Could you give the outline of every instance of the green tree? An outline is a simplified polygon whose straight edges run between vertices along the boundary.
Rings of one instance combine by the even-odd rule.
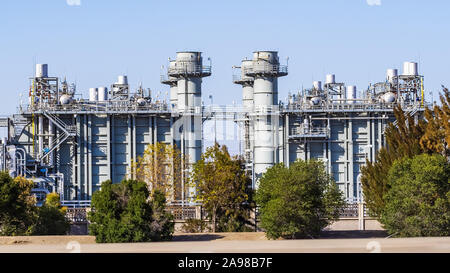
[[[209,147],[202,155],[200,160],[194,164],[193,168],[192,181],[196,184],[197,194],[197,198],[204,206],[212,223],[212,232],[220,232],[247,231],[246,226],[249,216],[251,190],[248,188],[251,182],[243,167],[243,160],[238,157],[231,157],[226,146],[221,146],[216,143],[213,147]]]
[[[162,240],[169,240],[173,232],[173,222],[169,219],[167,214],[160,213],[164,210],[164,194],[157,191],[153,194],[153,200],[149,199],[150,194],[146,183],[134,180],[124,180],[119,184],[114,184],[110,181],[103,182],[101,189],[93,194],[92,201],[92,210],[88,216],[91,223],[89,227],[90,234],[96,236],[96,241],[100,243],[139,242],[144,242]]]
[[[393,110],[397,121],[397,126],[391,123],[386,127],[385,135],[387,146],[380,149],[377,154],[374,162],[366,161],[366,165],[360,168],[362,174],[361,181],[364,195],[364,199],[371,215],[375,216],[379,216],[384,207],[384,195],[388,192],[389,188],[387,181],[388,172],[395,160],[404,157],[412,157],[416,155],[421,154],[423,150],[420,144],[420,139],[424,134],[426,126],[426,122],[422,120],[415,124],[414,118],[407,114],[399,107]]]
[[[59,195],[56,193],[51,193],[46,196],[46,200],[43,206],[38,209],[38,215],[34,230],[32,235],[66,235],[70,228],[70,224],[65,217],[67,208],[61,207]]]
[[[260,207],[261,225],[266,231],[266,236],[271,239],[284,238],[294,238],[313,237],[318,236],[321,230],[339,217],[339,211],[345,204],[342,192],[338,188],[330,176],[326,173],[324,163],[316,160],[308,161],[298,160],[287,168],[282,164],[278,164],[268,170],[261,178],[259,182],[259,187],[256,193],[256,202]]]
[[[423,154],[410,158],[406,157],[395,162],[389,172],[388,177],[388,184],[391,188],[386,194],[384,199],[386,204],[381,216],[380,220],[390,234],[403,237],[420,236],[450,236],[450,165],[445,157],[441,155],[433,155]]]
[[[173,235],[174,229],[174,216],[165,210],[166,206],[166,198],[164,193],[158,190],[153,192],[152,198],[152,202],[153,220],[151,224],[151,230],[152,234],[151,237],[153,241],[167,241],[171,240]]]
[[[33,182],[22,177],[18,177],[14,179],[6,172],[0,172],[0,235],[5,236],[32,235],[37,215],[37,210],[35,206],[35,200],[31,195],[31,191],[33,187]]]

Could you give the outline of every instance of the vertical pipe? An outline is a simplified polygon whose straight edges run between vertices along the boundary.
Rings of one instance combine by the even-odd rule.
[[[127,146],[127,155],[128,169],[131,170],[132,164],[131,165],[132,157],[132,145],[133,147],[132,138],[132,120],[131,115],[128,115],[127,120],[128,130],[126,148]]]
[[[110,163],[111,181],[114,183],[118,181],[115,181],[115,150],[116,146],[115,139],[115,116],[113,115],[111,115],[111,150]]]
[[[285,117],[285,122],[284,126],[285,130],[284,147],[285,152],[284,159],[284,163],[286,167],[289,167],[290,164],[289,159],[289,121],[289,114],[286,114]]]
[[[353,135],[353,120],[350,119],[349,122],[349,161],[350,165],[349,176],[349,182],[350,186],[349,190],[350,190],[349,194],[350,198],[354,198],[354,183],[355,185],[354,176],[354,160],[353,153],[354,155]]]
[[[84,172],[84,190],[83,194],[84,198],[83,200],[87,200],[88,198],[88,185],[89,181],[88,172],[89,165],[88,158],[88,129],[87,114],[85,114],[83,123],[84,124],[83,139],[83,152],[84,160],[83,158]]]
[[[38,145],[39,149],[38,154],[39,154],[39,158],[41,158],[43,154],[44,144],[43,140],[44,138],[44,122],[43,115],[39,115],[38,122]]]
[[[81,184],[82,180],[81,173],[82,160],[81,155],[81,149],[83,140],[82,139],[82,131],[81,116],[77,114],[76,120],[77,118],[77,130],[78,132],[76,149],[77,157],[77,176],[75,188],[75,194],[77,199],[81,201]]]
[[[108,180],[112,180],[111,173],[111,117],[113,116],[108,114],[107,117],[107,178]]]
[[[137,160],[136,145],[136,133],[137,129],[136,120],[136,116],[134,115],[132,115],[132,149],[132,158],[133,160]],[[135,177],[132,178],[135,179]]]
[[[93,164],[92,157],[92,119],[93,115],[89,115],[88,118],[88,166],[88,189],[87,200],[91,199],[92,194],[93,182],[93,175],[92,168]]]
[[[54,134],[55,134],[54,130],[54,126],[52,121],[48,120],[49,124],[49,129],[48,127],[49,135],[49,147],[47,147],[51,150],[53,148]],[[54,162],[54,152],[51,152],[49,156],[49,165],[52,166],[53,166]]]

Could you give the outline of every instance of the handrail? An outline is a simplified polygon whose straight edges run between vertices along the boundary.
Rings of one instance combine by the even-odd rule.
[[[173,75],[175,76],[183,74],[195,74],[210,75],[211,73],[211,66],[195,65],[188,63],[181,63],[176,66],[177,67],[172,67],[168,68],[167,73],[169,76]]]

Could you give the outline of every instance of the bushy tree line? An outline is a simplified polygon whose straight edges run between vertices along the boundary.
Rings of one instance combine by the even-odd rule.
[[[48,194],[45,202],[42,207],[36,207],[36,199],[30,194],[33,187],[33,182],[22,177],[12,178],[7,172],[0,172],[0,235],[5,236],[36,235],[63,235],[67,233],[70,227],[68,222],[65,217],[65,209],[60,206],[59,198],[58,194]]]
[[[413,117],[406,113],[399,107],[395,109],[394,113],[398,124],[389,124],[384,135],[388,146],[381,149],[377,154],[374,162],[368,162],[361,170],[364,199],[371,214],[378,217],[389,233],[401,236],[434,236],[450,234],[450,204],[448,159],[450,155],[450,93],[445,87],[441,99],[441,106],[435,105],[433,109],[426,109],[425,118],[415,122]]]
[[[92,209],[88,216],[91,223],[89,227],[90,234],[95,236],[98,243],[148,242],[152,241],[171,240],[174,228],[173,216],[164,210],[166,201],[165,194],[156,189],[151,196],[146,183],[134,180],[124,180],[119,184],[113,184],[109,180],[102,183],[101,189],[93,194],[92,201]]]

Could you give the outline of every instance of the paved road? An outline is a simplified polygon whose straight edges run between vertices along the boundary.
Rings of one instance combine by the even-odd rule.
[[[188,241],[168,242],[146,243],[124,244],[83,244],[79,245],[76,243],[48,245],[27,244],[19,245],[0,245],[0,253],[65,253],[69,252],[96,253],[182,253],[367,253],[371,252],[394,253],[398,252],[414,253],[418,252],[433,253],[450,253],[450,237],[443,238],[424,238],[378,239],[374,238],[370,239],[331,239],[297,240],[259,241]]]

